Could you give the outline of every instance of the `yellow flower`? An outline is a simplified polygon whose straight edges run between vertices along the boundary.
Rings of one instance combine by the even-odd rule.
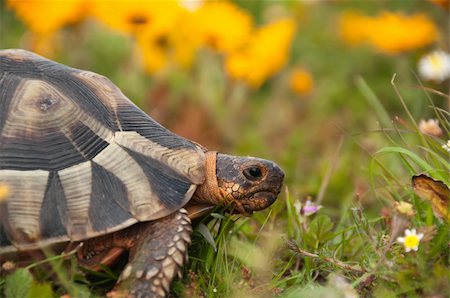
[[[142,55],[143,65],[146,71],[150,73],[154,73],[161,70],[167,66],[168,62],[167,52],[169,48],[168,47],[168,42],[167,37],[163,36],[158,37],[154,36],[146,36],[144,37],[139,37],[137,40],[137,47],[141,54]]]
[[[194,59],[199,46],[195,42],[192,37],[192,33],[187,25],[191,19],[191,14],[187,13],[180,14],[179,22],[177,27],[174,31],[172,35],[173,45],[172,58],[176,64],[184,68],[190,67]]]
[[[182,12],[182,8],[177,1],[153,1],[149,0],[131,1],[108,1],[92,1],[92,13],[94,17],[112,29],[120,31],[124,33],[135,35],[144,34],[162,35],[174,29],[178,15]]]
[[[383,12],[377,19],[375,23],[376,26],[371,33],[368,41],[381,51],[388,53],[397,53],[422,47],[430,44],[436,40],[438,36],[438,32],[436,27],[432,21],[423,13],[409,16],[402,14],[397,14],[390,12]]]
[[[312,77],[310,73],[304,69],[298,68],[292,71],[290,75],[289,81],[290,89],[295,93],[298,95],[306,95],[310,94],[313,89],[314,85],[314,82]]]
[[[164,30],[142,29],[140,33],[136,35],[137,41],[137,47],[142,55],[144,68],[150,73],[154,73],[162,70],[170,65],[179,66],[183,68],[187,68],[192,64],[197,48],[191,37],[186,24],[190,22],[190,17],[188,11],[179,11],[177,18],[172,20],[170,29],[167,25]]]
[[[0,184],[0,202],[2,202],[2,201],[7,199],[9,195],[10,191],[9,186],[5,184]]]
[[[355,45],[366,41],[369,30],[372,25],[371,19],[368,17],[361,14],[357,12],[345,12],[340,18],[340,34],[342,39],[346,42],[351,45]]]
[[[272,75],[279,71],[285,64],[288,58],[295,28],[293,20],[286,18],[269,24],[257,30],[242,49],[229,55],[226,60],[226,70],[232,78],[243,80],[253,87],[258,87],[267,79]]]
[[[196,47],[192,46],[192,42],[188,35],[192,32],[187,32],[186,27],[190,20],[188,11],[180,5],[179,1],[162,1],[143,0],[139,1],[94,1],[92,10],[95,17],[104,24],[113,29],[126,34],[130,34],[136,38],[136,47],[142,57],[142,62],[145,69],[150,73],[154,73],[162,70],[171,64],[186,67],[190,65],[193,59]]]
[[[398,237],[396,241],[403,244],[405,248],[405,252],[409,252],[412,250],[416,251],[418,250],[419,244],[424,235],[425,234],[421,233],[417,234],[415,229],[406,229],[405,232],[405,237]]]
[[[63,1],[57,0],[7,0],[7,6],[16,12],[17,16],[26,26],[31,32],[26,40],[27,48],[47,57],[51,57],[55,49],[56,39],[58,30],[65,26],[79,21],[87,15],[88,6],[86,5],[88,0],[67,0]]]
[[[7,0],[7,5],[16,12],[19,19],[24,22],[29,29],[35,33],[43,35],[53,33],[65,25],[79,21],[85,14],[87,8],[86,4],[86,0],[67,0],[63,1],[57,0]]]
[[[406,15],[402,13],[397,13],[385,11],[375,17],[368,17],[355,12],[344,14],[341,19],[340,28],[341,34],[344,40],[350,44],[365,43],[369,44],[381,52],[391,54],[395,54],[419,48],[430,44],[437,40],[438,36],[438,31],[434,23],[430,20],[426,14],[420,13],[412,15]]]
[[[240,47],[248,39],[252,26],[252,21],[251,16],[235,5],[227,2],[206,2],[193,12],[191,23],[186,25],[190,28],[192,38],[193,38],[197,44],[219,51],[227,53],[233,52]]]

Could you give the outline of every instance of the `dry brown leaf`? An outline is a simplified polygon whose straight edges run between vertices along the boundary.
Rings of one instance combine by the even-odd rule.
[[[449,204],[450,194],[450,189],[446,184],[441,181],[433,179],[425,175],[421,174],[412,177],[412,182],[413,188],[416,194],[421,198],[431,204],[434,213],[437,218],[445,220],[450,222]]]

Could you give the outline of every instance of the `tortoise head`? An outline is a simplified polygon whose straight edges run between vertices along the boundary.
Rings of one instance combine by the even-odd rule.
[[[205,183],[199,186],[193,196],[193,201],[199,203],[211,205],[228,205],[234,209],[234,211],[249,216],[255,211],[264,209],[271,205],[276,199],[281,190],[284,177],[284,173],[278,165],[271,161],[252,157],[239,157],[213,152],[206,152],[206,176]]]

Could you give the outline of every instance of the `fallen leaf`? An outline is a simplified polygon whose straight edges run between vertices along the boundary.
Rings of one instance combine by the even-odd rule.
[[[412,183],[414,191],[419,197],[431,204],[433,211],[436,217],[442,220],[443,219],[450,222],[449,204],[450,194],[450,189],[446,184],[441,181],[433,179],[425,175],[421,174],[412,177]]]

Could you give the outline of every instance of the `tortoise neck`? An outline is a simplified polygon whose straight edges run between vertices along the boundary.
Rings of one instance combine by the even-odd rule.
[[[197,202],[215,205],[222,205],[223,201],[224,195],[219,187],[217,179],[217,173],[216,169],[217,159],[217,151],[209,151],[205,153],[205,180],[203,184],[197,186],[197,188],[193,196],[193,200]]]

